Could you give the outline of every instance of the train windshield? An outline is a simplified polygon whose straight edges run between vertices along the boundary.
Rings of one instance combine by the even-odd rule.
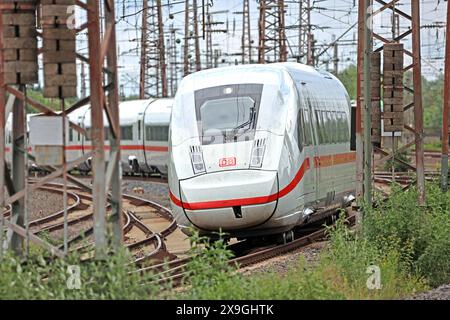
[[[202,144],[212,144],[225,143],[249,140],[253,139],[255,131],[263,86],[262,84],[239,84],[214,87],[199,90],[195,92],[196,112],[199,134],[202,139]]]

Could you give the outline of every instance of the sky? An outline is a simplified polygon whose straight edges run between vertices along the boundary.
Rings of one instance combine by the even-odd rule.
[[[356,27],[352,27],[357,20],[357,0],[310,0],[312,5],[311,18],[314,36],[317,41],[318,51],[323,51],[332,41],[333,37],[338,37],[347,32],[339,41],[338,52],[340,70],[356,62]],[[117,31],[119,64],[119,80],[126,95],[133,95],[139,92],[139,62],[142,0],[116,0]],[[446,12],[447,2],[443,0],[411,0],[420,2],[421,7],[422,71],[425,77],[433,79],[443,71],[444,64]],[[241,52],[242,15],[234,13],[242,10],[242,0],[203,0],[211,5],[210,12],[221,12],[213,15],[215,21],[224,23],[217,28],[222,29],[228,27],[227,34],[213,34],[213,46],[223,53],[224,65],[233,64],[236,58],[240,61],[240,57],[232,55]],[[177,29],[176,36],[180,41],[177,47],[177,51],[181,53],[184,36],[184,1],[174,0],[161,0],[163,5],[163,20],[165,31],[172,25]],[[374,31],[386,37],[391,37],[391,15],[386,13],[374,16]],[[299,22],[298,10],[299,0],[285,0],[286,6],[286,26],[296,26]],[[258,4],[256,0],[250,0],[250,11],[252,38],[256,46],[258,41],[258,23],[259,17]],[[286,32],[290,53],[296,54],[298,49],[298,28],[288,28]],[[323,68],[328,67],[324,61],[332,59],[333,50],[331,49],[324,53],[318,67]],[[410,13],[410,0],[400,0],[398,8],[406,13]],[[400,32],[406,31],[409,26],[408,20],[400,18]],[[86,47],[86,43],[82,39],[77,46],[82,50]],[[201,37],[200,44],[203,54],[205,50],[205,42]],[[252,53],[255,60],[257,56],[256,47]],[[149,0],[149,5],[157,2]],[[200,7],[202,0],[197,0]],[[374,42],[376,48],[380,43]],[[375,10],[380,6],[374,5]],[[201,8],[198,13],[201,17]]]

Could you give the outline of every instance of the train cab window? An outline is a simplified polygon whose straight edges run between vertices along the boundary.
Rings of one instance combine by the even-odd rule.
[[[169,127],[167,126],[160,125],[157,125],[153,126],[146,126],[146,141],[168,141],[168,137]]]
[[[133,128],[130,124],[129,126],[121,126],[121,139],[124,140],[133,140]]]
[[[263,88],[263,84],[232,84],[228,85],[211,87],[195,91],[195,106],[199,135],[203,144],[212,144],[231,143],[248,140],[254,138]]]

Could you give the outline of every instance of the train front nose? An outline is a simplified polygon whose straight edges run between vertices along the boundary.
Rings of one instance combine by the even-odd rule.
[[[194,225],[203,230],[220,230],[229,231],[252,227],[262,224],[272,216],[276,208],[278,196],[278,180],[276,171],[244,170],[232,170],[207,174],[180,181],[181,202],[187,217]]]

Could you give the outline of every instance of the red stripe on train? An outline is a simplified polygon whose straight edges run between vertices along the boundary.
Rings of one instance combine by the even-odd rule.
[[[129,151],[132,150],[141,151],[146,150],[144,151],[164,152],[168,152],[168,147],[166,146],[152,146],[132,145],[121,145],[120,149]],[[65,150],[70,151],[74,151],[91,150],[93,149],[91,145],[82,146],[80,145],[70,145],[65,147]],[[12,148],[6,147],[4,152],[10,152]],[[105,145],[104,150],[110,150],[110,146]],[[30,147],[28,151],[32,151]]]
[[[299,184],[307,170],[311,168],[310,159],[306,158],[291,182],[285,187],[277,193],[271,195],[265,196],[246,198],[200,202],[189,203],[179,200],[169,189],[169,194],[171,199],[174,204],[185,209],[192,210],[199,210],[212,209],[235,206],[252,205],[262,204],[271,202],[283,197],[290,193]],[[322,156],[314,158],[316,167],[320,167],[343,164],[350,163],[355,161],[355,155],[354,151],[349,153]]]
[[[176,198],[170,190],[170,197],[175,204],[189,210],[198,210],[213,209],[227,207],[238,206],[255,205],[273,202],[274,201],[286,195],[294,189],[302,179],[305,173],[310,167],[310,163],[309,158],[306,158],[294,178],[288,185],[278,192],[267,196],[252,197],[246,198],[223,200],[219,200],[203,202],[197,202],[191,203],[183,202]]]

